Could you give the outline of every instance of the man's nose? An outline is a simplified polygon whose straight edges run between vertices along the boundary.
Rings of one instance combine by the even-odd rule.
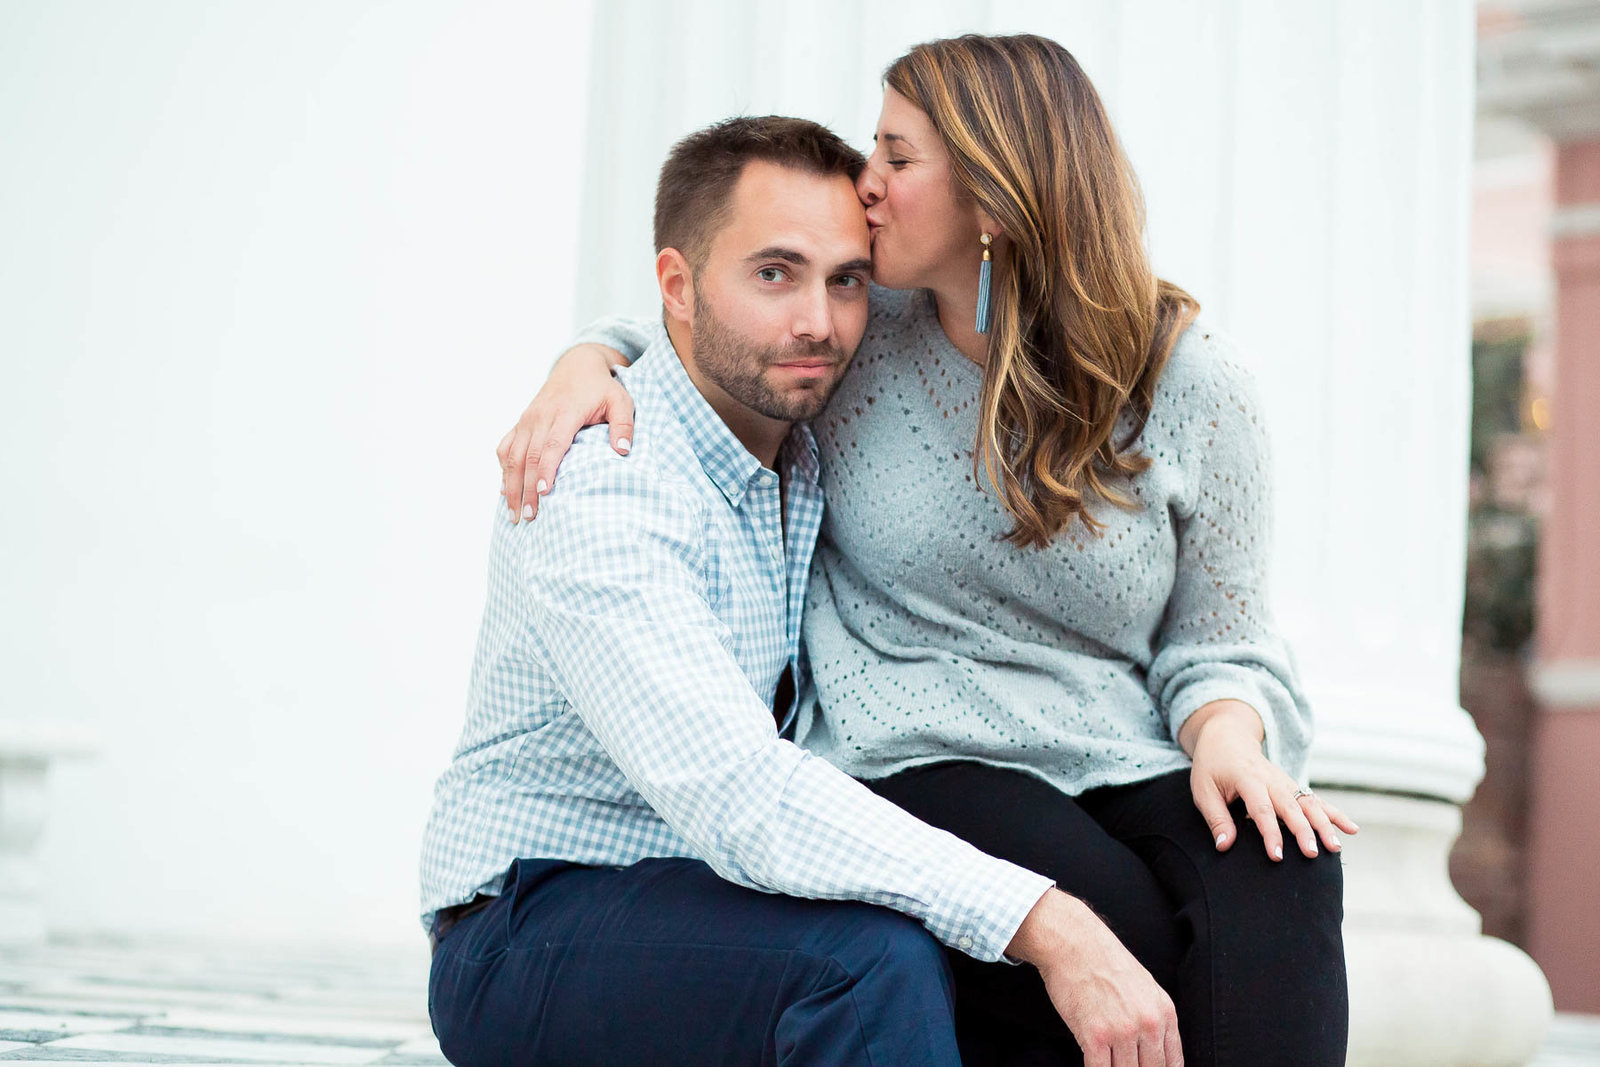
[[[790,331],[796,339],[817,342],[827,341],[832,335],[831,307],[826,285],[809,286],[804,293],[798,296]]]

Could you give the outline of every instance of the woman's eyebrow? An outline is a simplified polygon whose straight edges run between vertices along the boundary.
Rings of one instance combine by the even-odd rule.
[[[881,140],[885,142],[893,143],[897,142],[914,151],[914,147],[909,140],[902,135],[891,133],[885,133],[883,134],[874,134],[874,142]]]

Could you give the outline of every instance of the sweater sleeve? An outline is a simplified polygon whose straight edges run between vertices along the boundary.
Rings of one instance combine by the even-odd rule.
[[[637,360],[649,345],[654,329],[654,321],[647,318],[623,316],[605,316],[589,324],[580,330],[569,346],[585,343],[595,343],[611,348],[621,353],[629,364]]]
[[[1312,724],[1311,712],[1299,688],[1292,652],[1276,629],[1268,602],[1267,576],[1270,556],[1271,493],[1269,447],[1252,378],[1207,335],[1193,367],[1178,373],[1188,380],[1181,421],[1188,489],[1177,510],[1177,553],[1174,583],[1162,621],[1147,681],[1151,694],[1165,714],[1174,739],[1189,716],[1212,700],[1235,699],[1252,706],[1264,721],[1266,756],[1297,779],[1303,777]]]

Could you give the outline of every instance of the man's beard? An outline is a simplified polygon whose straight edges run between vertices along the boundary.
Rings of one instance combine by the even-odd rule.
[[[824,409],[839,380],[839,375],[800,381],[795,389],[783,392],[775,391],[763,375],[773,364],[806,360],[827,360],[842,368],[850,357],[838,346],[831,342],[799,342],[783,347],[763,347],[753,343],[718,318],[702,295],[691,330],[696,365],[702,373],[736,401],[766,417],[787,422],[811,420]]]

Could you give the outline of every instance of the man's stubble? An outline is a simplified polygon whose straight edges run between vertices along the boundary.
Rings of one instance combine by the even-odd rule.
[[[808,421],[821,413],[838,384],[851,355],[832,342],[797,342],[781,348],[757,345],[719,318],[701,289],[691,330],[695,359],[700,372],[738,402],[764,416],[786,422]],[[774,389],[763,376],[765,371],[776,363],[822,358],[836,363],[841,370],[831,378],[802,383],[800,388],[782,392]]]

